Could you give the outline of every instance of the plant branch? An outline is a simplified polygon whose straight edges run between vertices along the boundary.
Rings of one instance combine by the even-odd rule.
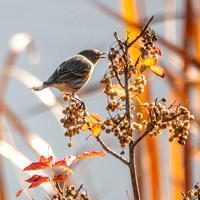
[[[129,162],[119,155],[113,151],[104,143],[100,137],[101,136],[97,136],[96,138],[97,140],[105,151],[113,156],[122,162],[126,165],[130,164],[129,163]]]
[[[133,187],[134,197],[136,200],[140,200],[140,196],[138,188],[138,184],[136,174],[135,159],[135,157],[134,144],[132,140],[131,143],[129,145],[129,155],[130,159],[129,163],[128,167],[129,165],[129,170],[130,172],[132,185]]]
[[[112,70],[115,72],[115,76],[118,81],[119,84],[123,89],[124,87],[122,83],[116,70],[114,69]]]
[[[145,32],[148,28],[150,24],[154,18],[154,15],[153,15],[148,22],[144,27],[144,29],[143,27],[140,33],[133,41],[128,44],[128,48],[129,48],[141,37],[142,37]]]

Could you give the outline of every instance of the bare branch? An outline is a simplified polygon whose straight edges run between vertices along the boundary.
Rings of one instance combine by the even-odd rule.
[[[113,151],[101,140],[100,136],[97,136],[96,138],[97,140],[105,151],[113,156],[122,162],[126,165],[130,164],[129,163],[128,161],[124,159],[124,158]]]
[[[145,32],[148,28],[150,24],[154,17],[154,15],[153,15],[148,22],[141,31],[139,35],[131,42],[128,44],[128,48],[129,48],[141,37],[142,37]]]

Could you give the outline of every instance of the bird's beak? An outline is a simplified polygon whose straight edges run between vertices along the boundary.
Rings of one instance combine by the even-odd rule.
[[[98,58],[107,58],[104,56],[102,56],[106,54],[107,53],[102,53],[100,57]]]

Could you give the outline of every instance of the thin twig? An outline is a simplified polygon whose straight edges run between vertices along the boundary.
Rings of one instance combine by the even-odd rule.
[[[123,89],[124,87],[122,83],[116,70],[114,68],[113,71],[115,72],[115,76],[117,79],[119,84]]]
[[[148,22],[144,27],[140,33],[133,41],[128,44],[128,48],[129,48],[141,37],[142,37],[145,32],[149,26],[154,17],[154,15],[153,15]]]
[[[124,158],[113,151],[104,143],[100,137],[101,136],[97,136],[96,138],[99,143],[100,143],[102,147],[105,151],[113,156],[122,162],[126,165],[130,164],[129,163],[128,161],[124,159]]]

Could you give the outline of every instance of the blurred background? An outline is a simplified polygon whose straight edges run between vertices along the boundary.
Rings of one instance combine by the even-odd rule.
[[[168,143],[169,133],[164,131],[159,137],[147,138],[137,147],[137,166],[141,199],[183,199],[181,192],[185,193],[192,188],[200,179],[200,141],[199,128],[200,118],[199,114],[200,102],[200,0],[194,0],[108,0],[90,0],[74,1],[70,0],[48,1],[38,1],[12,0],[0,2],[0,24],[1,28],[0,47],[1,76],[0,83],[0,110],[1,114],[0,125],[0,200],[15,199],[15,192],[24,187],[33,199],[46,199],[44,193],[54,194],[46,184],[32,190],[28,189],[28,185],[23,181],[31,176],[21,171],[27,165],[38,160],[40,155],[54,155],[54,159],[61,160],[64,156],[77,155],[83,152],[98,151],[102,150],[100,145],[91,137],[86,141],[91,132],[84,132],[72,139],[73,144],[72,148],[68,148],[69,138],[64,137],[64,130],[59,121],[63,116],[62,109],[67,105],[62,99],[62,95],[55,88],[36,93],[28,89],[47,79],[61,62],[68,57],[78,53],[83,49],[92,48],[108,53],[110,47],[115,40],[113,34],[116,29],[120,38],[125,38],[128,30],[133,39],[144,24],[155,14],[151,27],[160,38],[156,45],[162,50],[162,55],[159,59],[159,65],[164,68],[166,75],[164,80],[147,70],[148,90],[143,100],[151,102],[157,98],[167,97],[169,105],[174,102],[184,104],[195,116],[195,120],[192,124],[190,136],[184,147],[175,142]],[[75,174],[69,181],[78,188],[81,183],[86,188],[91,199],[101,200],[128,199],[127,192],[133,200],[128,168],[108,154],[107,157],[88,159],[82,161],[73,168]],[[105,109],[107,102],[106,96],[102,92],[99,82],[107,69],[108,60],[104,59],[97,64],[92,77],[84,89],[79,92],[79,97],[84,100],[89,112],[94,112],[100,115],[102,119],[109,117]],[[103,133],[102,137],[107,144],[118,153],[122,152],[118,141],[113,141],[112,136],[108,136]],[[26,199],[23,193],[18,199]]]

